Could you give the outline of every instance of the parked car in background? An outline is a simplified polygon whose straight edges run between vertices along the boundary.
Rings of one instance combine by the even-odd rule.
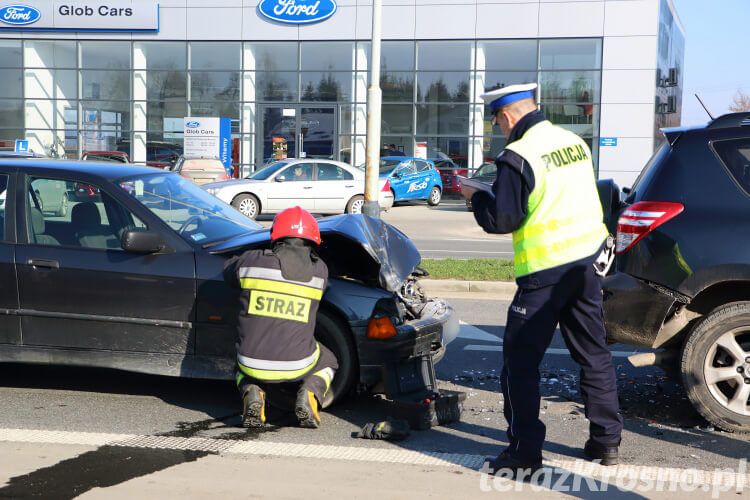
[[[600,190],[606,219],[613,227],[616,220],[616,272],[604,280],[604,316],[609,341],[665,350],[643,364],[660,363],[679,370],[689,399],[701,415],[718,427],[732,431],[750,431],[750,113],[736,113],[718,117],[706,126],[663,130],[665,142],[654,154],[632,186],[624,191],[627,197],[620,203],[619,189]]]
[[[221,279],[225,260],[248,249],[270,248],[270,232],[188,181],[170,172],[129,165],[79,162],[13,160],[0,162],[0,182],[7,183],[8,202],[18,208],[6,220],[6,236],[0,244],[0,306],[5,312],[0,333],[0,362],[100,367],[171,376],[233,380],[236,363],[236,307],[239,290],[230,287]],[[425,298],[416,282],[421,255],[407,236],[381,220],[344,215],[320,221],[320,257],[328,264],[329,281],[318,310],[315,337],[335,354],[339,365],[322,405],[327,406],[353,390],[383,387],[383,365],[390,362],[416,362],[420,357],[433,355],[438,361],[459,331],[458,317],[443,300]],[[96,185],[102,196],[74,206],[65,218],[43,213],[41,205],[54,202],[40,184],[61,183]],[[387,321],[392,334],[383,336],[383,321]]]
[[[218,158],[188,158],[184,156],[180,156],[173,166],[168,169],[189,180],[199,185],[214,182],[232,179],[223,164]]]
[[[443,187],[443,193],[445,194],[460,193],[460,184],[457,176],[468,176],[468,168],[459,166],[452,158],[433,158],[432,160],[439,172]]]
[[[482,182],[489,184],[493,184],[497,176],[497,165],[493,162],[486,162],[481,165],[470,178]],[[468,211],[473,211],[473,208],[469,199],[465,200]],[[458,187],[460,192],[460,180]]]
[[[183,148],[182,144],[169,142],[150,141],[146,143],[146,165],[152,167],[163,169],[168,167],[172,167],[178,159],[183,153]],[[128,140],[117,143],[117,150],[123,152],[131,154],[131,144]]]
[[[87,161],[105,161],[123,163],[131,163],[127,153],[122,151],[90,151],[82,153],[81,160]]]
[[[433,162],[419,158],[403,157],[385,157],[380,159],[380,177],[388,180],[395,202],[413,200],[426,200],[430,206],[437,206],[441,202],[443,188],[441,178]],[[363,164],[359,169],[364,170]]]
[[[287,208],[298,205],[312,213],[329,214],[345,213],[354,214],[361,213],[364,202],[364,172],[348,164],[339,161],[319,159],[287,159],[276,161],[255,172],[245,179],[206,184],[201,187],[226,203],[230,204],[249,218],[254,218],[261,214],[278,212]],[[387,179],[381,179],[379,187],[379,202],[381,210],[389,210],[393,203],[393,195]]]

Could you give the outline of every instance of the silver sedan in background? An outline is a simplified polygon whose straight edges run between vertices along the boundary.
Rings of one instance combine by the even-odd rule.
[[[299,206],[312,213],[327,214],[348,213],[352,214],[361,213],[364,202],[365,175],[363,171],[346,163],[322,159],[283,159],[272,163],[255,172],[245,179],[204,184],[201,187],[211,194],[231,205],[246,216],[252,219],[261,214],[276,213],[293,206]],[[379,179],[379,202],[381,210],[389,210],[393,204],[393,194],[386,179]]]

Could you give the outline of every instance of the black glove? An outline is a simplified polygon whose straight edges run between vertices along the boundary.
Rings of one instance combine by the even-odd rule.
[[[355,436],[359,438],[372,439],[380,439],[392,441],[400,441],[409,436],[410,432],[409,423],[405,420],[389,420],[376,423],[366,423],[363,427]]]

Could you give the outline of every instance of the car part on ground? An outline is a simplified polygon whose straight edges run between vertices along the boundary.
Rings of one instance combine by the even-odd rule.
[[[612,184],[605,186],[600,183],[600,195],[610,231],[617,224],[617,271],[604,280],[604,315],[609,341],[665,349],[664,354],[638,362],[669,363],[680,359],[667,370],[680,369],[690,401],[705,418],[723,429],[734,431],[750,431],[750,341],[750,220],[746,215],[750,210],[750,112],[725,115],[702,127],[663,130],[665,141],[648,162],[631,188],[624,189],[625,199],[621,201]]]

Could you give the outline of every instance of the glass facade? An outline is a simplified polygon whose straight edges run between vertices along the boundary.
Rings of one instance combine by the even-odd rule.
[[[245,175],[276,156],[325,157],[361,164],[365,159],[369,42],[340,41],[264,42],[222,42],[23,40],[0,39],[0,147],[10,147],[15,139],[26,137],[34,151],[76,159],[85,151],[120,149],[129,153],[133,162],[152,162],[160,154],[180,154],[184,116],[224,116],[232,119],[233,159]],[[416,143],[427,143],[428,157],[450,156],[459,165],[475,168],[496,156],[506,142],[497,126],[493,128],[479,94],[501,85],[538,82],[537,101],[550,120],[583,136],[597,155],[601,85],[602,40],[598,38],[446,41],[383,41],[381,58],[382,142],[412,155]]]

